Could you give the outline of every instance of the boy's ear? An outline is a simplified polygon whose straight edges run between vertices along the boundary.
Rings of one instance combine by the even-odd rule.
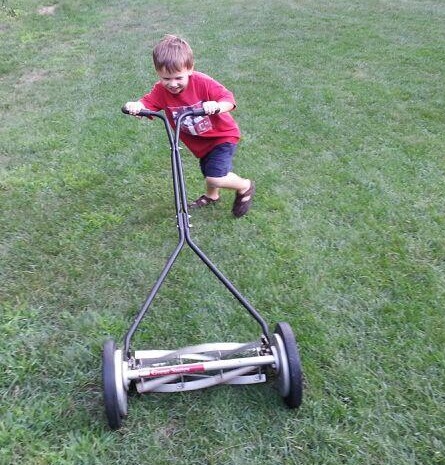
[[[188,70],[188,74],[189,76],[193,73],[194,69],[194,65],[191,65],[193,66],[189,69]]]

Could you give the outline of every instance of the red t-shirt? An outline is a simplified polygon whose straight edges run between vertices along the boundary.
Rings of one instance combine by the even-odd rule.
[[[141,103],[151,111],[157,111],[164,110],[171,125],[175,128],[175,120],[182,112],[192,109],[202,108],[202,101],[227,101],[236,105],[233,94],[217,81],[202,73],[194,71],[190,77],[187,87],[179,94],[172,94],[158,81],[150,92],[140,99]],[[188,116],[181,122],[180,139],[196,157],[201,158],[207,154],[216,146],[226,142],[237,143],[241,135],[237,124],[230,113],[225,113],[198,117]]]

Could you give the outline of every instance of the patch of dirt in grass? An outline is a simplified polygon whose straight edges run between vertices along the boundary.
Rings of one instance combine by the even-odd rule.
[[[143,18],[141,18],[137,11],[127,8],[122,8],[117,15],[115,8],[110,7],[108,11],[110,18],[105,25],[108,32],[121,32],[126,30],[134,32],[146,30],[147,26]],[[152,21],[149,27],[153,30],[159,29],[163,30],[162,24],[168,21],[169,16],[169,12],[161,2],[156,5],[151,5],[151,15]]]
[[[0,166],[7,167],[9,165],[11,158],[8,156],[0,154]]]
[[[53,5],[49,6],[43,6],[38,8],[37,12],[41,15],[47,15],[51,16],[55,14],[57,7],[57,5]]]
[[[40,70],[36,71],[32,71],[20,77],[17,83],[17,85],[21,85],[32,84],[40,81],[47,77],[48,73],[48,71]]]

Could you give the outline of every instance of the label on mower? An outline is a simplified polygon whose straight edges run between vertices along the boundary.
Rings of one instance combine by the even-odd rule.
[[[158,377],[177,374],[187,374],[200,372],[204,372],[205,368],[203,364],[191,364],[187,365],[183,365],[167,367],[161,367],[148,369],[143,369],[143,374],[140,376],[144,378],[149,377]]]

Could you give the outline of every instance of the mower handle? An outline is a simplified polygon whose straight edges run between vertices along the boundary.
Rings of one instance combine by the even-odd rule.
[[[156,116],[160,117],[162,113],[158,112],[154,112],[150,110],[146,109],[141,109],[138,114],[133,116],[150,117]],[[188,110],[184,116],[205,116],[206,114],[203,108],[198,108],[200,109],[196,109]],[[130,114],[125,105],[121,108],[121,109],[123,113],[128,115]]]

